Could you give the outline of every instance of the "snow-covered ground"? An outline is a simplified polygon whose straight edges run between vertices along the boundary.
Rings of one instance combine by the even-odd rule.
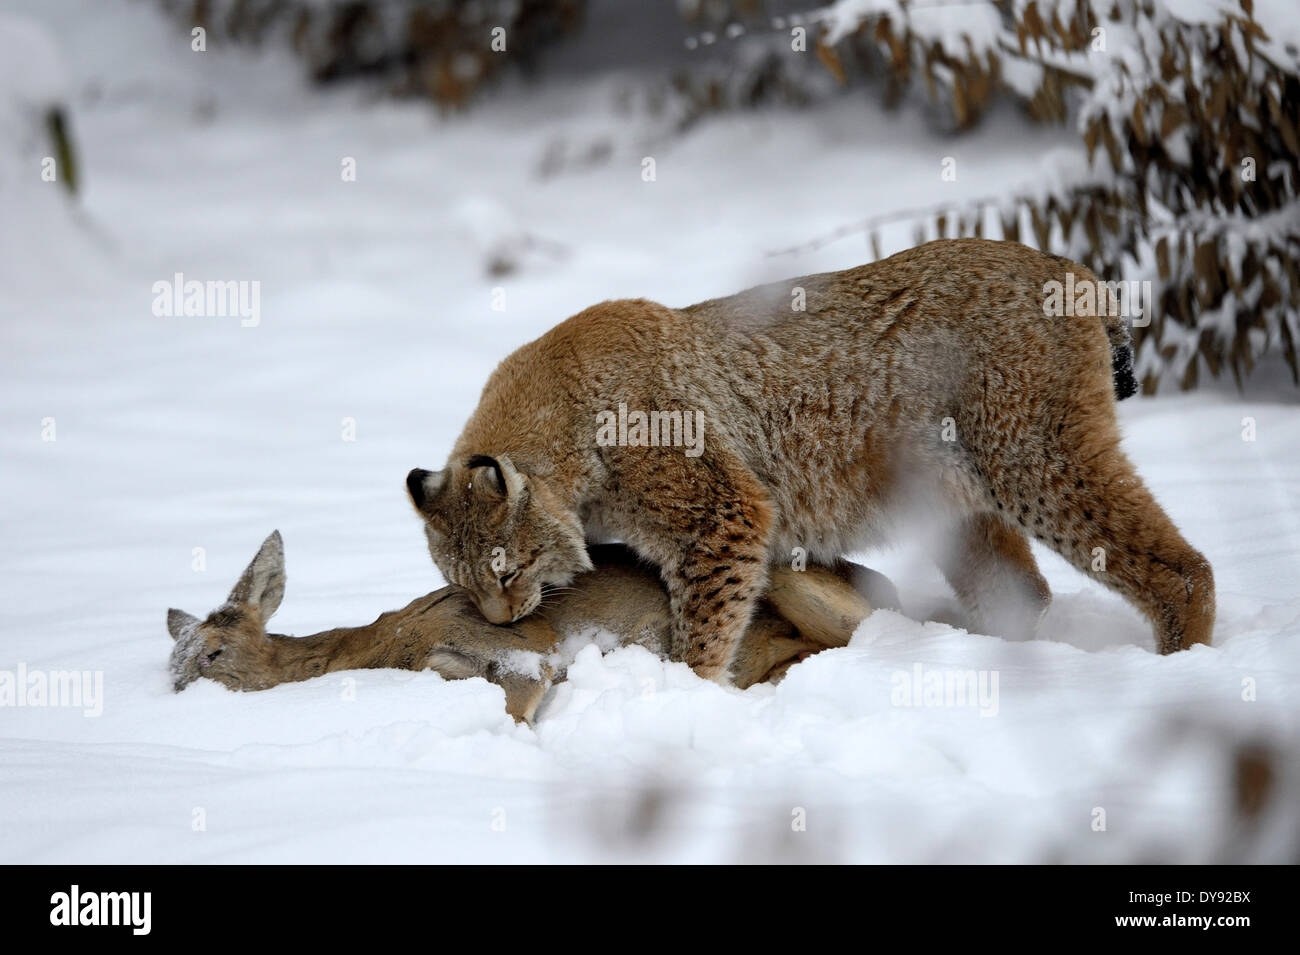
[[[0,12],[33,11],[61,48],[85,188],[75,207],[40,175],[40,140],[0,144],[0,306],[0,672],[78,670],[102,673],[102,715],[71,707],[0,706],[0,861],[578,861],[591,859],[913,861],[1284,859],[1297,847],[1295,817],[1268,808],[1255,830],[1233,828],[1234,762],[1243,741],[1289,754],[1274,764],[1275,792],[1300,793],[1300,417],[1295,389],[1271,372],[1241,396],[1221,387],[1123,404],[1127,447],[1163,504],[1215,567],[1219,600],[1216,645],[1161,659],[1137,612],[1045,552],[1039,558],[1057,596],[1037,641],[1019,644],[881,612],[864,622],[851,646],[798,664],[780,686],[726,691],[641,651],[584,652],[530,729],[511,723],[496,686],[421,673],[368,671],[239,695],[203,680],[177,696],[167,684],[167,606],[203,613],[217,604],[272,527],[284,533],[290,584],[275,629],[299,633],[364,621],[440,584],[402,485],[411,466],[439,467],[495,361],[566,316],[600,299],[641,295],[680,305],[774,278],[856,264],[869,254],[857,238],[799,257],[766,255],[868,214],[999,192],[1036,178],[1047,154],[1072,140],[1002,115],[964,139],[936,139],[913,111],[889,116],[869,100],[718,118],[677,139],[644,115],[614,108],[622,79],[569,76],[538,90],[512,90],[461,118],[438,118],[426,106],[309,90],[287,58],[189,49],[189,37],[146,4],[109,0],[0,1]],[[258,319],[155,316],[155,283],[184,278],[259,283]],[[952,604],[936,573],[906,546],[859,557],[894,577],[912,614]],[[972,706],[899,705],[907,681],[972,671],[990,696]],[[581,156],[608,140],[612,158],[539,176],[545,157]],[[519,270],[493,278],[484,262],[501,245],[518,251]],[[957,182],[940,181],[942,157],[957,158]],[[911,238],[906,223],[885,237],[893,250]],[[655,158],[656,181],[642,181],[643,157]]]

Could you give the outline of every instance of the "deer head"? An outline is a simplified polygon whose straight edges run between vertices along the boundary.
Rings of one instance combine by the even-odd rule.
[[[263,689],[281,682],[283,678],[276,661],[275,646],[267,634],[266,623],[279,607],[284,593],[285,579],[283,545],[279,531],[273,531],[267,538],[222,605],[202,620],[176,608],[168,609],[167,627],[175,642],[169,661],[174,690],[179,691],[199,677],[207,677],[236,690]]]

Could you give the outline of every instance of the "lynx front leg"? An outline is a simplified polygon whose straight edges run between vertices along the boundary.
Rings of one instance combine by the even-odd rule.
[[[729,670],[733,656],[765,586],[765,550],[758,541],[739,539],[729,533],[720,540],[707,538],[697,539],[695,548],[683,561],[676,575],[667,578],[673,622],[673,653],[692,667],[701,677],[719,682],[730,682]]]
[[[774,512],[764,487],[738,462],[715,455],[697,459],[683,459],[655,472],[657,485],[646,498],[658,503],[642,520],[649,524],[653,535],[638,534],[637,549],[660,565],[673,617],[673,657],[687,662],[701,677],[723,683],[730,682],[729,666],[766,584],[768,540]]]

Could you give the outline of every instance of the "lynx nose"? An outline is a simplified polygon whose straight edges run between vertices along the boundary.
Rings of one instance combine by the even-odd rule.
[[[406,486],[413,502],[417,508],[423,506],[425,499],[425,481],[431,472],[418,468],[410,471],[406,479]]]

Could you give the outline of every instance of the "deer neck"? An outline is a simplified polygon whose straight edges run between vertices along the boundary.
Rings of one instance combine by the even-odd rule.
[[[439,617],[425,617],[430,609],[452,595],[451,588],[444,588],[417,599],[401,610],[384,613],[371,623],[363,626],[337,628],[301,637],[267,634],[270,647],[270,667],[281,682],[299,681],[333,671],[378,668],[415,669],[428,655],[437,636],[432,625]]]

